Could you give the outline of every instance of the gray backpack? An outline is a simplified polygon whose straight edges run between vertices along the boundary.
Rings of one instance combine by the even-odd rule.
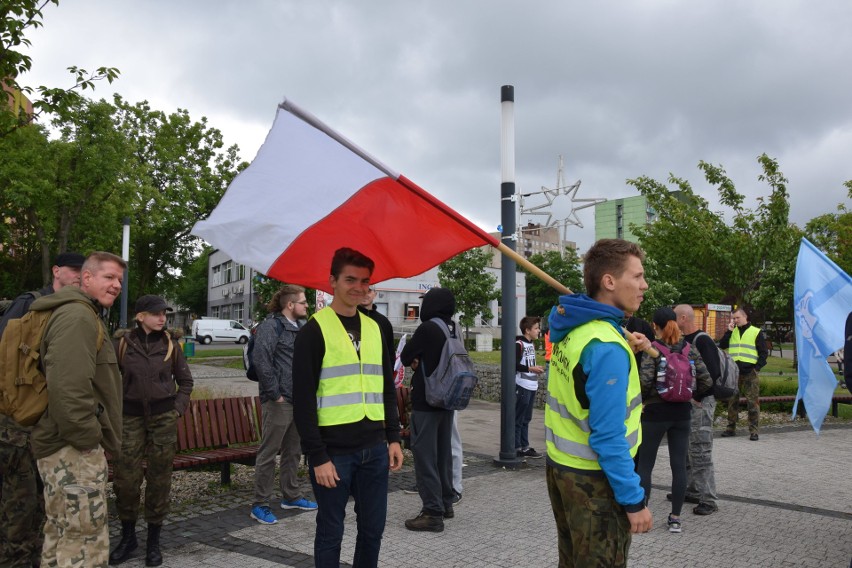
[[[714,380],[713,395],[718,400],[726,400],[738,393],[738,389],[739,369],[732,357],[727,351],[723,351],[716,346],[719,356],[720,367],[721,373],[718,379]],[[701,331],[695,336],[694,340],[703,335],[710,337],[706,332]]]
[[[460,339],[452,336],[446,323],[439,318],[433,318],[429,321],[436,323],[444,333],[446,338],[436,369],[429,375],[423,367],[426,400],[429,405],[450,410],[461,410],[467,407],[473,391],[478,381],[475,371],[474,364]]]

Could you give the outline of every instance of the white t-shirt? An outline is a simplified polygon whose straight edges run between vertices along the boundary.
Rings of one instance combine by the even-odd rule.
[[[520,363],[527,366],[528,368],[536,366],[535,347],[533,343],[525,340],[518,339],[517,342],[522,348],[522,353]],[[528,390],[535,391],[538,389],[538,374],[531,372],[516,372],[516,385]]]

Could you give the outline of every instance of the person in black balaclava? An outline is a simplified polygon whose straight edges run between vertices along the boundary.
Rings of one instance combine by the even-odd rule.
[[[454,411],[432,406],[427,403],[425,395],[425,378],[434,371],[438,364],[444,344],[447,340],[443,327],[447,327],[451,335],[456,336],[455,324],[451,319],[456,309],[455,297],[450,290],[443,288],[431,288],[423,298],[420,315],[422,322],[404,348],[401,354],[401,363],[413,369],[411,396],[413,410],[410,422],[412,433],[412,450],[415,460],[415,474],[418,492],[422,501],[422,510],[416,517],[405,521],[406,528],[413,531],[441,532],[444,528],[443,519],[454,517],[453,503],[454,497],[452,473],[452,457],[451,440]]]

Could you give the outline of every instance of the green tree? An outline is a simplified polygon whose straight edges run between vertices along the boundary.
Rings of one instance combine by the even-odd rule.
[[[5,136],[44,113],[56,113],[64,111],[79,103],[81,98],[79,91],[94,89],[95,82],[105,80],[111,84],[120,74],[117,68],[99,67],[93,72],[74,66],[67,68],[73,78],[73,82],[69,87],[61,88],[40,86],[35,89],[19,84],[18,77],[31,69],[33,60],[20,50],[32,44],[26,36],[27,32],[42,26],[43,10],[50,3],[58,6],[59,0],[1,0],[0,5],[0,81],[3,87],[12,91],[19,91],[31,97],[34,91],[40,96],[32,101],[34,112],[33,117],[11,111],[0,104],[0,137]]]
[[[663,306],[672,306],[680,296],[680,293],[675,285],[667,281],[660,275],[658,263],[653,258],[647,257],[643,263],[643,267],[645,271],[645,278],[649,287],[644,295],[644,299],[637,313],[638,316],[650,322],[656,309]]]
[[[491,256],[490,250],[483,248],[474,248],[459,254],[439,265],[438,275],[440,286],[451,290],[455,296],[460,325],[464,327],[466,340],[470,327],[475,323],[477,315],[490,320],[493,316],[488,304],[499,297],[499,292],[495,287],[497,278],[485,270],[489,263]]]
[[[50,141],[42,127],[35,126],[19,129],[0,139],[0,213],[6,220],[4,242],[10,244],[0,254],[7,255],[22,267],[32,262],[28,254],[37,255],[42,284],[50,281],[50,267],[56,254],[71,249],[85,251],[94,249],[117,250],[121,239],[120,210],[131,199],[132,189],[123,175],[128,155],[126,140],[115,128],[113,106],[103,101],[93,102],[82,99],[79,103],[59,113],[52,123],[59,137]],[[35,283],[28,281],[24,287],[30,287]]]
[[[200,255],[190,262],[182,273],[175,287],[172,295],[176,303],[186,308],[197,317],[206,314],[208,295],[208,269],[209,255],[212,249],[206,245]]]
[[[189,234],[198,219],[206,218],[219,201],[231,180],[246,164],[240,164],[237,145],[225,149],[221,132],[208,125],[206,118],[194,122],[186,110],[180,109],[170,114],[155,110],[145,101],[132,105],[115,95],[118,130],[132,147],[132,154],[126,171],[128,180],[135,189],[128,211],[134,220],[131,230],[130,278],[133,291],[140,293],[171,293],[177,284],[179,274],[194,261],[201,240]]]
[[[805,226],[805,236],[818,248],[834,261],[848,274],[852,274],[852,212],[843,204],[839,204],[836,213],[829,213],[811,219]],[[852,181],[848,181],[844,184],[848,189],[848,197],[852,200]]]
[[[657,264],[659,279],[676,284],[680,293],[679,302],[692,303],[721,302],[751,306],[763,311],[765,315],[791,312],[780,304],[792,302],[792,271],[785,275],[783,267],[794,265],[795,257],[789,245],[797,230],[789,221],[789,199],[787,183],[775,160],[764,154],[757,158],[763,172],[758,179],[767,183],[771,190],[768,197],[760,197],[755,211],[743,207],[744,196],[738,192],[722,167],[703,162],[698,164],[708,182],[717,186],[721,204],[733,210],[733,220],[729,226],[720,213],[711,211],[707,201],[694,193],[688,182],[672,175],[668,180],[680,193],[671,193],[666,185],[646,177],[627,180],[645,196],[658,215],[658,220],[649,226],[638,228],[641,243],[646,252]],[[763,284],[768,289],[758,293]]]
[[[558,251],[548,251],[532,255],[528,260],[534,265],[570,289],[573,293],[579,293],[584,291],[579,257],[576,250],[572,247],[565,247],[563,255]],[[524,270],[527,276],[526,281],[526,311],[528,315],[545,316],[549,315],[551,309],[557,302],[559,293],[548,284],[538,278],[529,271]]]

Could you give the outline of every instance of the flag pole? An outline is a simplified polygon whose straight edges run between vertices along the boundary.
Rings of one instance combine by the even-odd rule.
[[[524,257],[501,242],[497,248],[503,255],[512,259],[519,265],[549,285],[561,294],[571,294],[573,293],[568,287],[561,283]],[[637,339],[634,334],[623,328],[622,328],[629,343],[634,343]],[[649,347],[643,351],[655,358],[659,356],[659,351],[653,347]],[[653,340],[652,337],[647,339]]]
[[[519,265],[549,285],[561,294],[573,294],[570,289],[545,272],[540,268],[532,263],[525,257],[509,247],[504,243],[500,243],[497,249],[504,255],[514,260]]]

